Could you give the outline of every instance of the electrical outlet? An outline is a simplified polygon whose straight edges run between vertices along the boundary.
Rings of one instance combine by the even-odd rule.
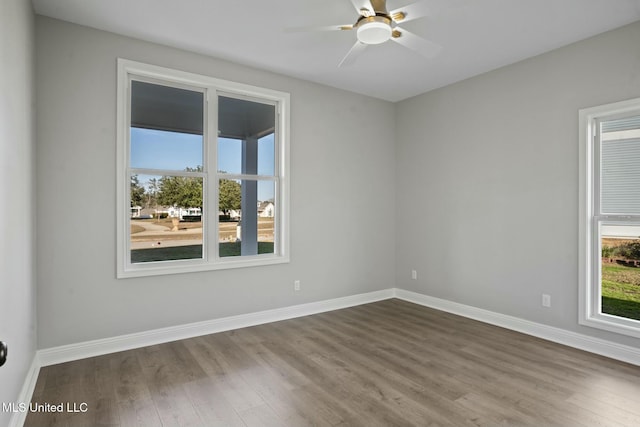
[[[417,272],[416,270],[412,270],[411,272],[411,276],[412,280],[417,280]]]
[[[301,283],[300,285],[300,280],[295,280],[294,283],[294,291],[300,291]]]
[[[551,307],[551,296],[548,294],[542,294],[542,306],[545,307]]]

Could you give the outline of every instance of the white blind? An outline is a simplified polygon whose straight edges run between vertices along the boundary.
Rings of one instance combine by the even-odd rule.
[[[615,120],[611,120],[603,121],[602,124],[601,131],[604,133],[608,133],[612,132],[629,130],[640,129],[640,116],[629,117]]]
[[[601,132],[601,163],[600,167],[601,177],[601,205],[600,210],[602,214],[640,215],[640,115],[616,120],[603,121],[600,128]]]

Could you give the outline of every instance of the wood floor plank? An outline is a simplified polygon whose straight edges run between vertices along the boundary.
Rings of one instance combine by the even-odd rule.
[[[357,377],[379,377],[379,381],[375,390],[383,400],[393,402],[400,407],[402,412],[406,415],[413,409],[420,423],[433,421],[440,425],[446,425],[450,423],[457,425],[466,425],[466,420],[457,413],[445,418],[440,416],[439,410],[447,407],[452,410],[455,406],[453,401],[462,395],[448,387],[440,387],[441,383],[421,375],[407,374],[404,363],[397,363],[398,359],[380,357],[376,353],[376,349],[368,345],[368,340],[350,342],[339,338],[335,329],[316,328],[315,333],[305,345],[315,349],[319,352],[324,348],[332,354],[339,369],[346,370],[350,376],[352,370]],[[428,405],[423,404],[428,401]]]
[[[364,425],[409,425],[408,421],[390,412],[380,412],[379,401],[370,398],[371,390],[367,389],[357,389],[340,378],[335,376],[333,372],[326,371],[318,361],[305,356],[303,352],[299,351],[297,346],[290,344],[285,339],[278,344],[264,343],[268,349],[289,364],[291,368],[314,378],[314,383],[324,391],[332,393],[341,402],[345,402],[358,413],[360,417],[359,424]]]
[[[423,424],[434,419],[441,425],[448,425],[450,421],[458,425],[465,425],[464,419],[453,416],[448,420],[438,416],[437,412],[430,411],[429,407],[436,406],[436,402],[443,403],[442,396],[438,392],[415,383],[411,379],[397,374],[390,365],[376,364],[368,353],[366,357],[361,352],[364,342],[354,343],[355,347],[348,348],[345,342],[336,341],[333,337],[327,339],[323,338],[319,329],[305,326],[304,331],[295,329],[288,330],[287,326],[299,325],[301,321],[294,324],[280,326],[279,330],[288,335],[287,340],[296,342],[300,348],[306,348],[308,352],[305,356],[316,362],[333,377],[340,378],[344,385],[351,390],[359,390],[362,395],[393,412],[399,417],[403,418],[410,424]],[[419,396],[423,399],[431,394],[430,405],[417,404],[413,398]]]
[[[213,378],[204,378],[184,385],[187,394],[204,425],[214,427],[220,426],[241,427],[245,427],[244,423],[238,414],[230,403],[226,398],[223,388],[225,384]]]
[[[240,416],[247,427],[279,427],[283,424],[283,420],[279,418],[269,406],[265,404],[266,405],[255,406],[240,412]]]
[[[120,417],[117,402],[114,378],[111,371],[110,354],[93,358],[92,359],[94,363],[93,367],[94,371],[94,386],[93,391],[96,397],[94,408],[87,408],[90,414],[94,415],[95,426],[116,426],[120,425]]]
[[[157,410],[163,426],[197,426],[203,424],[194,406],[184,390],[183,385],[195,379],[204,378],[206,374],[183,350],[183,344],[173,342],[157,346],[153,346],[142,349],[137,354],[145,381]]]
[[[255,378],[252,384],[260,393],[267,402],[282,419],[289,421],[286,425],[330,425],[335,426],[345,424],[347,419],[354,421],[354,414],[341,407],[339,403],[330,393],[326,393],[299,372],[294,370],[264,346],[264,331],[254,332],[260,329],[256,328],[247,328],[242,330],[231,332],[230,337],[252,355],[254,359],[263,369],[262,374]],[[292,407],[295,412],[290,412]],[[257,379],[260,383],[256,384]]]
[[[33,403],[88,403],[88,412],[28,413],[25,426],[254,426],[550,426],[640,426],[640,368],[519,333],[406,302],[392,299],[325,313],[137,349],[42,368],[32,398]]]
[[[140,399],[118,400],[117,405],[121,426],[126,427],[150,427],[163,425],[161,419],[158,413],[156,405],[151,398],[138,398]]]
[[[47,380],[48,373],[51,371],[50,367],[42,367],[39,372],[38,376],[32,397],[33,400],[38,401],[44,393]]]
[[[137,355],[145,350],[131,350],[123,352],[114,353],[110,359],[110,367],[114,380],[114,386],[117,402],[147,401],[151,400],[151,394],[145,378]]]
[[[624,425],[636,425],[640,426],[640,415],[637,414],[637,409],[630,407],[622,407],[615,402],[607,402],[600,398],[592,398],[582,393],[576,393],[566,401],[586,411],[592,412],[605,419]],[[640,403],[640,396],[637,396],[636,404],[632,405],[637,407]]]
[[[226,399],[236,411],[240,412],[255,406],[260,406],[266,404],[262,398],[244,379],[241,374],[243,370],[252,368],[255,364],[250,361],[242,349],[239,349],[224,333],[201,337],[201,341],[208,349],[209,353],[217,362],[225,374],[219,378],[222,392]]]
[[[458,350],[461,346],[455,346],[451,347],[441,343],[435,350],[432,342],[419,342],[394,332],[385,332],[371,328],[368,321],[364,324],[353,323],[349,326],[333,318],[328,318],[323,321],[333,326],[332,331],[334,332],[340,329],[347,329],[345,333],[348,336],[360,337],[364,340],[359,345],[368,346],[367,342],[371,341],[375,349],[369,352],[369,357],[382,359],[411,378],[420,380],[432,390],[453,400],[467,393],[469,385],[479,383],[485,385],[496,380],[493,370],[479,369],[478,365],[470,364],[468,358],[462,357]],[[383,338],[378,340],[369,340],[370,335]],[[448,354],[446,358],[441,357],[443,350]]]

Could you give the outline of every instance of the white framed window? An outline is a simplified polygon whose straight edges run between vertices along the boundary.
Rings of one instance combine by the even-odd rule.
[[[579,110],[580,171],[579,256],[579,323],[585,325],[640,338],[640,98],[626,101]]]
[[[289,262],[289,94],[281,92],[122,59],[118,59],[117,126],[117,277],[121,278],[277,264]]]

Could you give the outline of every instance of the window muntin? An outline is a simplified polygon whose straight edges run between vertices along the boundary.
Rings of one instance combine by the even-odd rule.
[[[581,155],[581,188],[580,279],[580,323],[586,325],[634,336],[640,336],[640,99],[580,111]]]
[[[288,94],[123,60],[119,60],[118,125],[119,132],[118,199],[118,277],[128,277],[270,264],[288,262],[288,178],[286,174],[288,162]],[[225,192],[231,182],[241,193],[230,206]],[[223,250],[222,244],[237,243],[239,252]],[[153,233],[158,226],[167,228],[163,233]],[[168,195],[173,187],[181,189]]]

